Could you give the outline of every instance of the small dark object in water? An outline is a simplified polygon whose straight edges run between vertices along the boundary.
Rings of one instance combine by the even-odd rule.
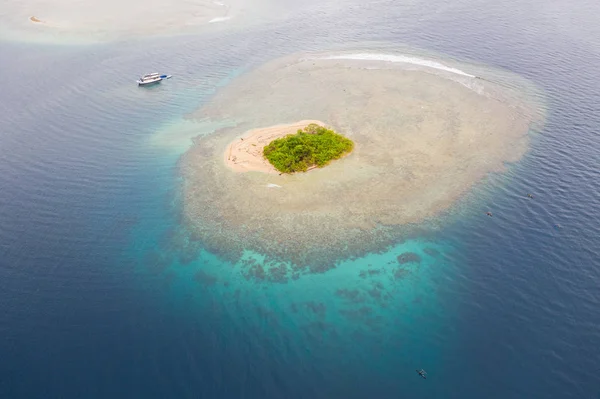
[[[416,372],[424,379],[428,378],[427,377],[427,374],[424,369],[416,369]]]
[[[556,229],[560,229],[563,227],[559,224],[554,224],[554,228]]]
[[[486,212],[486,216],[487,215],[491,217],[493,216],[491,212],[487,211],[489,212]]]
[[[527,196],[532,199],[535,197],[531,194],[529,193],[528,193]]]

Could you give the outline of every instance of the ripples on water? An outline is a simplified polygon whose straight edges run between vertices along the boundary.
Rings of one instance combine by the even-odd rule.
[[[600,390],[597,377],[600,303],[598,251],[600,197],[597,188],[600,167],[597,105],[600,44],[597,28],[585,22],[599,10],[597,4],[583,0],[568,6],[515,2],[499,4],[474,0],[450,4],[394,2],[314,6],[298,10],[293,19],[247,30],[85,47],[42,47],[11,43],[0,43],[0,69],[11,74],[3,86],[0,125],[0,314],[2,393],[3,397],[242,397],[242,392],[251,397],[595,397]],[[399,42],[510,69],[535,81],[546,93],[548,117],[544,130],[532,138],[530,154],[503,174],[493,175],[468,196],[437,230],[424,232],[419,240],[405,242],[402,250],[422,255],[421,270],[405,283],[393,283],[382,274],[364,280],[359,273],[380,268],[400,253],[374,255],[367,263],[287,284],[250,281],[178,235],[176,182],[178,152],[164,151],[152,143],[154,134],[177,123],[235,75],[264,61],[297,51],[317,51],[344,43],[349,48],[369,49],[368,40]],[[176,77],[150,90],[140,90],[131,83],[147,69],[170,72]],[[428,381],[416,380],[414,368],[425,367],[431,375]],[[428,257],[422,250],[437,247],[438,257]],[[364,295],[366,303],[347,303]]]

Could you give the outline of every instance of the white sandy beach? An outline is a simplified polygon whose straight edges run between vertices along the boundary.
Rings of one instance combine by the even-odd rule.
[[[316,124],[326,126],[323,122],[315,120],[303,120],[289,124],[284,124],[263,128],[254,129],[247,132],[239,139],[237,139],[228,145],[224,154],[225,164],[235,172],[243,172],[254,171],[272,174],[280,174],[263,156],[263,151],[264,147],[274,140],[297,132],[310,124]]]

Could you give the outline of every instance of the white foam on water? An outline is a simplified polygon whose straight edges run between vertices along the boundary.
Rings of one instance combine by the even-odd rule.
[[[346,54],[323,57],[323,59],[338,59],[355,60],[378,61],[404,63],[426,67],[444,71],[468,77],[474,78],[476,76],[458,69],[450,67],[435,61],[409,56],[388,54],[366,53],[358,53],[356,54]]]
[[[223,17],[217,17],[210,20],[209,23],[213,23],[225,21],[231,19],[231,16],[227,16]]]

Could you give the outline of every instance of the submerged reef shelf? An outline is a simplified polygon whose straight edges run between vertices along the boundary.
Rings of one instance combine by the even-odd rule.
[[[195,145],[180,159],[185,220],[196,237],[210,249],[236,256],[248,249],[310,268],[326,268],[338,259],[359,256],[366,251],[378,250],[398,240],[408,225],[418,225],[448,210],[468,190],[489,173],[503,171],[505,163],[518,161],[528,148],[528,130],[538,117],[535,106],[513,89],[519,85],[496,84],[467,73],[457,73],[427,69],[385,60],[300,57],[296,56],[273,61],[237,79],[217,93],[209,104],[194,114],[200,120],[235,120],[237,125],[196,139]],[[357,145],[351,155],[322,168],[299,174],[260,173],[259,169],[248,169],[249,173],[235,173],[227,162],[227,146],[259,126],[277,126],[307,116],[342,133]],[[248,102],[248,93],[262,93]]]

